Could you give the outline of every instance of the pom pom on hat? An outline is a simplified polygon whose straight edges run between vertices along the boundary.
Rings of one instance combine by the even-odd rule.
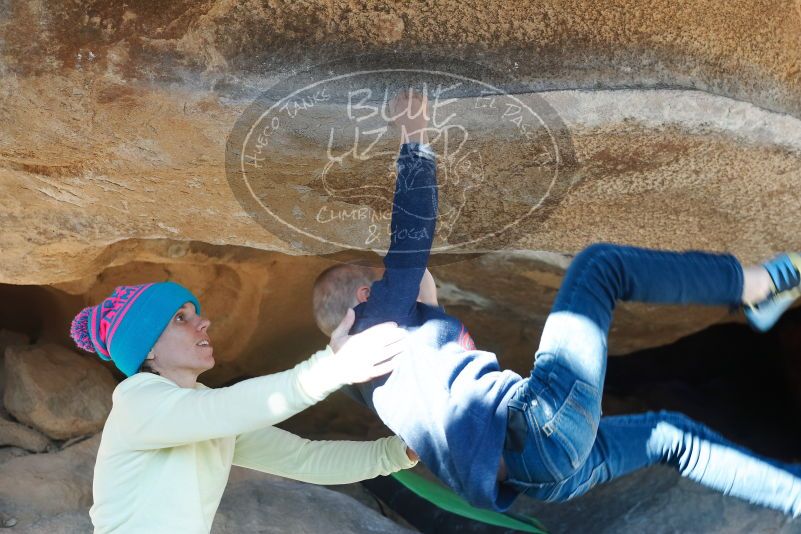
[[[77,314],[71,324],[70,335],[78,347],[89,352],[96,353],[96,349],[92,343],[89,333],[89,318],[93,307],[87,307]]]

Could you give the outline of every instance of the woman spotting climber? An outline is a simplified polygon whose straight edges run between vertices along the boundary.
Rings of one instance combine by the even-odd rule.
[[[200,304],[192,293],[174,281],[119,287],[99,305],[83,309],[72,322],[71,335],[79,347],[112,361],[127,377],[113,392],[113,406],[103,431],[94,473],[94,504],[89,512],[96,532],[209,533],[233,464],[317,484],[344,484],[383,475],[413,466],[418,458],[396,435],[370,442],[310,441],[272,426],[309,407],[346,384],[365,381],[391,372],[394,357],[403,349],[405,332],[388,322],[356,336],[346,335],[354,320],[351,313],[331,336],[330,345],[288,371],[246,380],[229,387],[211,389],[196,381],[199,375],[214,366],[213,349],[208,331],[211,322],[201,315]]]

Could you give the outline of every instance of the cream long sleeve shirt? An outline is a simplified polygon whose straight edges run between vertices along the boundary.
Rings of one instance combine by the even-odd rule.
[[[113,392],[113,406],[104,428],[95,467],[93,487],[94,501],[90,514],[96,533],[199,534],[209,532],[233,464],[312,483],[325,484],[349,483],[391,473],[415,465],[407,456],[405,443],[396,436],[368,442],[331,441],[310,441],[272,426],[307,408],[341,386],[332,371],[332,350],[328,347],[290,370],[247,380],[230,387],[211,389],[198,383],[194,389],[180,387],[168,379],[149,373],[139,373],[121,382]]]

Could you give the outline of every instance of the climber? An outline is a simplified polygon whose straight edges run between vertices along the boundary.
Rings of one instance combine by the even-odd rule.
[[[319,401],[345,384],[364,381],[390,372],[396,355],[403,350],[406,333],[395,325],[385,323],[353,337],[347,334],[353,319],[351,314],[331,335],[330,344],[290,370],[243,381],[229,387],[210,389],[197,381],[198,375],[214,367],[213,347],[208,331],[211,322],[202,315],[197,297],[181,285],[171,281],[117,287],[109,298],[80,312],[72,322],[71,335],[79,347],[112,362],[127,376],[113,392],[113,406],[104,427],[95,467],[93,486],[94,501],[90,514],[96,533],[115,532],[181,533],[210,532],[232,464],[303,481],[322,484],[344,484],[384,475],[416,465],[416,456],[396,435],[370,442],[309,441],[273,426]]]
[[[410,331],[406,353],[398,357],[393,374],[358,386],[358,395],[395,434],[400,435],[440,479],[474,505],[501,511],[506,510],[521,493],[541,501],[564,501],[585,493],[592,487],[653,464],[667,464],[686,477],[721,492],[795,516],[801,514],[801,468],[760,457],[681,414],[663,411],[601,418],[601,399],[606,366],[607,337],[616,300],[744,307],[750,325],[767,331],[801,293],[801,256],[784,254],[762,265],[743,267],[734,256],[696,251],[682,253],[607,244],[590,245],[572,260],[545,324],[531,376],[524,378],[509,370],[501,370],[494,354],[477,349],[465,326],[438,306],[427,264],[435,228],[438,201],[434,150],[427,142],[426,98],[412,93],[396,98],[411,111],[397,120],[402,132],[392,219],[392,231],[423,226],[428,240],[392,240],[382,271],[360,264],[341,264],[324,271],[315,282],[313,298],[315,318],[321,329],[328,332],[345,315],[356,314],[352,334],[384,321],[393,321]]]

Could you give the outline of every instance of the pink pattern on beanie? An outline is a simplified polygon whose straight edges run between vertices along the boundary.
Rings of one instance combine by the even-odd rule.
[[[78,347],[87,351],[97,353],[103,360],[111,360],[109,349],[114,333],[135,300],[153,284],[149,283],[135,286],[118,286],[108,298],[98,305],[85,308],[78,313],[71,323],[70,335]]]

